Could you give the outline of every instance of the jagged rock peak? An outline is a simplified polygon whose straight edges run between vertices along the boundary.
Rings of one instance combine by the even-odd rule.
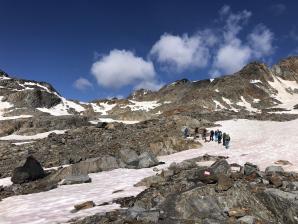
[[[9,75],[7,73],[0,69],[0,77],[5,77],[9,78]]]

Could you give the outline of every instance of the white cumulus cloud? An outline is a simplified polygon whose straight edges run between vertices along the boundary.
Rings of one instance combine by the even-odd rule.
[[[257,25],[247,36],[246,40],[242,40],[239,36],[240,31],[244,28],[252,14],[252,13],[246,10],[241,11],[237,13],[232,13],[230,6],[224,6],[220,11],[220,17],[224,24],[223,29],[218,33],[221,33],[222,37],[214,56],[213,57],[213,63],[212,67],[210,71],[212,77],[214,77],[225,74],[230,74],[238,71],[245,65],[251,61],[259,59],[269,55],[273,53],[274,49],[273,44],[274,35],[265,25],[261,24]]]
[[[152,84],[151,87],[154,88],[156,83],[156,74],[153,63],[150,61],[146,61],[142,58],[137,56],[132,52],[127,50],[120,50],[114,49],[107,55],[102,56],[97,62],[93,63],[91,70],[92,75],[97,79],[98,84],[105,87],[118,88],[129,85],[139,86],[143,83],[148,83],[147,87],[150,87],[150,83]]]
[[[222,46],[218,51],[216,56],[214,60],[214,67],[217,69],[211,73],[216,73],[211,75],[216,76],[223,73],[226,74],[230,74],[236,71],[241,69],[250,59],[252,54],[252,50],[247,46],[243,45],[242,46],[240,41],[236,41],[229,43]]]
[[[273,34],[268,28],[261,24],[257,26],[256,27],[253,32],[248,35],[248,37],[249,43],[254,51],[256,57],[258,58],[264,56],[270,55],[273,51],[274,50],[273,43]]]
[[[153,46],[150,53],[160,63],[164,65],[168,68],[177,70],[179,71],[190,68],[199,68],[204,67],[208,64],[209,54],[208,44],[212,44],[215,40],[210,36],[209,37],[208,42],[203,40],[203,38],[198,34],[191,36],[185,34],[181,36],[173,35],[165,33],[160,38]]]
[[[81,77],[75,81],[74,84],[73,84],[76,89],[81,90],[86,90],[88,88],[93,87],[92,83],[88,80],[84,78]]]

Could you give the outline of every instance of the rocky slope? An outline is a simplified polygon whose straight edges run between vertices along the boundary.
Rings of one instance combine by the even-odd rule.
[[[136,197],[119,199],[116,201],[126,208],[104,214],[100,214],[79,220],[73,220],[72,223],[82,224],[101,223],[137,223],[141,224],[162,223],[204,223],[209,224],[235,223],[239,224],[258,223],[297,223],[298,208],[297,197],[297,183],[298,178],[297,174],[289,173],[285,173],[281,168],[276,166],[268,167],[265,172],[260,172],[256,166],[248,163],[243,167],[236,164],[230,165],[223,159],[219,159],[210,167],[204,167],[196,165],[196,161],[207,160],[211,158],[207,156],[204,158],[200,158],[191,160],[178,164],[172,164],[168,170],[163,170],[160,174],[142,180],[138,185],[144,185],[148,187],[147,189]]]
[[[66,178],[71,182],[74,176],[119,168],[140,168],[149,167],[157,163],[148,165],[148,160],[156,161],[155,156],[166,155],[192,148],[198,148],[201,144],[197,141],[182,138],[181,127],[188,126],[192,134],[196,127],[201,129],[214,126],[214,121],[233,119],[245,119],[285,121],[298,118],[298,57],[290,57],[269,68],[266,64],[255,62],[251,63],[235,74],[218,78],[199,81],[180,80],[165,86],[158,91],[138,90],[125,99],[97,100],[87,103],[68,100],[63,97],[48,83],[13,78],[4,72],[0,72],[0,178],[9,177],[18,166],[29,156],[34,156],[40,163],[42,167],[61,167],[45,172],[45,177],[33,182],[17,184],[0,189],[0,199],[20,194],[27,194],[50,190],[57,187],[58,182]],[[228,180],[229,188],[224,190],[218,190],[222,179],[217,175],[206,181],[202,175],[206,168],[198,167],[192,162],[185,167],[170,169],[155,177],[144,180],[141,184],[149,188],[135,198],[129,198],[118,202],[130,209],[87,218],[82,221],[73,221],[80,223],[228,223],[241,222],[240,217],[231,216],[226,208],[235,209],[248,219],[265,223],[277,220],[281,223],[295,223],[296,211],[283,205],[290,202],[296,210],[296,190],[297,175],[283,172],[279,175],[283,188],[275,185],[271,175],[257,171],[253,176],[244,174],[244,170],[234,173],[224,173],[223,181]],[[286,220],[280,215],[285,208],[288,213]],[[193,207],[200,210],[200,214],[191,213]],[[225,164],[224,168],[231,169],[231,165]],[[273,200],[275,208],[268,206]],[[276,205],[277,200],[282,206]],[[90,180],[84,175],[83,179]],[[281,190],[290,193],[285,194]]]
[[[158,91],[138,90],[126,99],[99,100],[88,103],[70,101],[65,99],[48,83],[13,78],[0,71],[0,154],[2,158],[0,164],[1,176],[7,176],[12,170],[12,160],[24,159],[28,154],[33,154],[41,161],[44,166],[57,166],[90,158],[101,155],[112,154],[123,148],[131,148],[138,152],[149,149],[156,155],[168,154],[189,148],[192,144],[185,143],[180,139],[182,126],[197,127],[203,128],[210,126],[215,121],[236,118],[283,121],[296,118],[298,113],[297,107],[298,101],[298,57],[291,57],[281,61],[276,65],[270,68],[264,64],[256,62],[249,64],[235,74],[214,79],[198,81],[191,81],[184,79],[165,86]],[[149,119],[153,120],[129,126],[116,124],[103,129],[95,128],[91,123],[96,124],[99,120],[114,121],[135,121],[133,123]],[[62,135],[52,135],[48,138],[49,133],[58,131],[60,133],[68,132]],[[87,151],[82,149],[87,147]]]

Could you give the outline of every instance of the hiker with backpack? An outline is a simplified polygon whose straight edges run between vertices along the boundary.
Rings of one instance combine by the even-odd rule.
[[[205,128],[204,127],[202,136],[204,141],[206,142],[207,140],[207,129]]]
[[[194,139],[199,138],[199,129],[200,128],[196,127],[194,133]]]
[[[220,130],[218,133],[218,144],[221,144],[222,136],[222,132]]]
[[[230,138],[229,134],[226,134],[225,139],[225,148],[228,149],[229,148]]]
[[[226,137],[226,133],[224,132],[222,136],[223,144],[224,147],[225,145]]]
[[[219,130],[217,129],[214,133],[214,141],[217,142],[218,140],[218,134]]]
[[[214,139],[214,131],[212,129],[210,133],[210,137],[209,141],[213,141]]]
[[[189,135],[189,129],[186,127],[185,126],[184,133],[184,138],[187,138]]]

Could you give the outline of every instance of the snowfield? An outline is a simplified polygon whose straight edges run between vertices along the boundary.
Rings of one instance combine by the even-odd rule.
[[[220,155],[229,157],[228,162],[231,163],[237,163],[242,165],[246,162],[250,162],[258,165],[262,171],[268,166],[273,164],[278,160],[286,160],[292,163],[292,165],[283,166],[284,170],[298,172],[298,138],[296,134],[298,130],[298,120],[283,122],[266,121],[244,120],[229,120],[227,121],[223,121],[216,123],[222,125],[219,129],[230,134],[231,138],[230,148],[227,150],[217,143],[213,142],[207,143],[200,149],[198,151],[212,155]]]
[[[116,198],[136,195],[145,189],[142,187],[134,187],[132,186],[144,178],[155,174],[152,167],[138,170],[130,169],[118,169],[110,171],[90,174],[93,182],[84,184],[61,186],[50,191],[27,195],[20,195],[7,198],[0,202],[0,223],[5,224],[48,223],[65,222],[74,217],[82,217],[100,212],[104,212],[119,208],[117,204],[111,204],[103,206],[99,206],[74,213],[70,212],[75,204],[87,201],[92,199],[97,205],[106,202],[110,202]],[[245,120],[230,120],[218,122],[223,127],[217,127],[221,130],[230,134],[231,138],[231,147],[227,150],[217,143],[213,142],[203,143],[203,147],[189,150],[166,156],[159,157],[159,160],[166,163],[157,167],[160,170],[167,167],[173,162],[179,162],[206,154],[227,156],[230,163],[237,163],[242,165],[246,162],[251,162],[258,165],[262,171],[268,166],[273,164],[278,160],[288,160],[292,165],[282,166],[285,170],[298,172],[298,139],[296,134],[298,129],[298,120],[282,122]],[[200,165],[211,165],[213,162],[201,162]],[[7,179],[2,181],[7,183]],[[112,192],[122,190],[115,193]]]

